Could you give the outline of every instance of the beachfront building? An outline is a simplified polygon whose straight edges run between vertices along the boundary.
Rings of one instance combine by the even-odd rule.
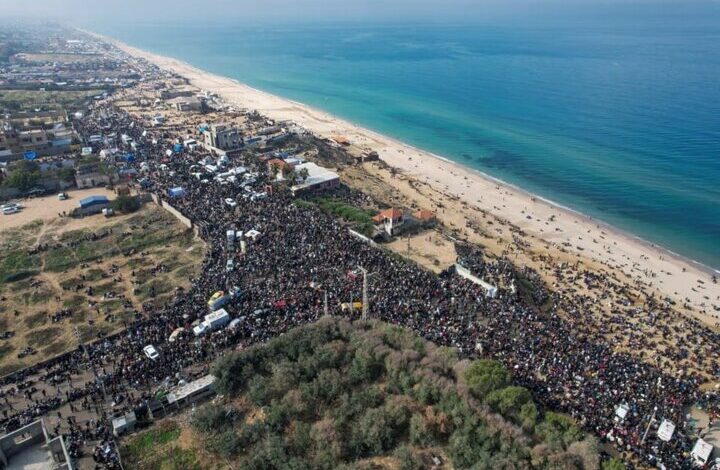
[[[240,130],[233,126],[212,124],[208,130],[207,128],[204,132],[205,143],[218,149],[225,150],[234,150],[240,148],[243,144],[243,138]]]
[[[172,99],[167,102],[178,111],[183,112],[198,112],[202,111],[203,107],[203,100],[195,96],[188,97],[177,97]]]
[[[385,234],[391,237],[399,233],[405,225],[405,218],[404,214],[401,210],[394,208],[390,208],[382,211],[372,218],[377,231]]]
[[[413,218],[423,226],[428,227],[434,225],[437,221],[435,213],[431,211],[427,210],[420,210],[412,214]]]
[[[336,173],[326,168],[317,165],[311,162],[307,162],[295,166],[294,170],[297,177],[297,183],[292,186],[291,190],[294,196],[302,193],[319,192],[335,188],[340,185],[340,178]],[[306,177],[301,176],[306,175]]]
[[[273,158],[267,162],[268,168],[268,172],[272,175],[274,174],[278,181],[284,180],[285,176],[291,172],[295,170],[295,165],[292,163],[282,159],[278,158]]]

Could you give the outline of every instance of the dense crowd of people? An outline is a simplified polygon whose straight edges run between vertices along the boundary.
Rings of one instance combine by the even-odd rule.
[[[593,335],[582,326],[582,300],[576,302],[577,321],[569,321],[557,312],[571,301],[546,287],[533,270],[516,267],[506,256],[488,261],[480,250],[458,244],[459,261],[475,274],[500,287],[498,295],[490,299],[484,288],[447,271],[438,276],[355,238],[341,223],[316,208],[295,205],[289,191],[279,183],[272,186],[261,154],[246,151],[225,165],[245,167],[253,176],[248,185],[220,185],[210,175],[195,177],[198,162],[212,155],[200,148],[167,154],[176,136],[146,129],[140,121],[106,103],[101,103],[76,126],[81,135],[129,134],[137,145],[134,161],[118,164],[146,179],[146,188],[192,221],[208,247],[200,275],[163,308],[149,306],[123,332],[100,340],[49,362],[22,370],[2,380],[2,429],[12,431],[44,415],[65,421],[54,430],[65,435],[76,457],[90,441],[96,444],[91,456],[98,467],[115,468],[118,461],[110,427],[110,418],[143,405],[161,388],[208,372],[209,362],[226,351],[273,337],[295,326],[313,321],[323,315],[325,292],[332,314],[343,314],[340,304],[362,299],[362,268],[369,272],[369,316],[410,328],[429,341],[457,348],[464,355],[489,357],[501,361],[512,373],[517,383],[530,389],[537,400],[547,408],[569,413],[582,427],[615,446],[620,453],[650,465],[661,464],[668,468],[690,468],[689,453],[695,438],[685,413],[698,401],[716,420],[718,415],[718,391],[699,392],[700,378],[696,373],[679,376],[627,353],[617,353],[602,335]],[[217,291],[226,291],[237,286],[241,294],[225,307],[233,317],[242,319],[239,327],[195,338],[190,326],[208,313],[208,298]],[[659,440],[655,431],[643,436],[652,418],[672,420],[678,427],[669,443]],[[226,231],[259,231],[259,237],[244,239],[245,249],[227,240]],[[252,201],[243,186],[270,193],[269,197]],[[151,343],[161,354],[156,361],[143,356],[143,347]],[[718,334],[703,329],[704,340],[718,345]],[[615,417],[619,404],[630,408],[624,420]],[[167,338],[178,326],[186,330],[171,343]],[[184,195],[170,198],[168,189],[182,186]],[[224,203],[226,197],[236,200],[235,208]],[[227,259],[234,259],[234,269],[227,270]]]

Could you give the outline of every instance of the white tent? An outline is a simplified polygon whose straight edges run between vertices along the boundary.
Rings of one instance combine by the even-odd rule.
[[[674,433],[675,427],[674,423],[666,419],[662,421],[662,422],[658,430],[658,437],[662,440],[666,442],[670,441]]]
[[[713,446],[702,439],[698,439],[693,448],[691,452],[691,456],[696,464],[699,466],[704,466],[707,462],[713,450]]]
[[[617,421],[621,421],[625,419],[629,411],[629,407],[628,405],[623,403],[623,404],[618,405],[615,411]]]

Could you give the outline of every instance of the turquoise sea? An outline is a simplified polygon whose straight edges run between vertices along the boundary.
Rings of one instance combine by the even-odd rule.
[[[206,70],[237,79],[254,87],[310,105],[479,170],[608,223],[715,268],[720,268],[720,22],[601,20],[544,25],[421,25],[403,24],[359,25],[253,26],[240,22],[202,24],[201,18],[194,24],[147,23],[92,25],[87,27],[149,51],[175,57]]]

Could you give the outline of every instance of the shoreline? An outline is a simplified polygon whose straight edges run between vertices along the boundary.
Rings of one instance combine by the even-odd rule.
[[[564,211],[570,215],[581,218],[590,223],[596,224],[610,232],[641,244],[647,248],[655,251],[662,255],[668,255],[682,262],[689,264],[710,275],[720,275],[720,267],[716,269],[702,262],[676,252],[668,248],[644,238],[631,232],[589,215],[540,195],[531,192],[513,183],[508,182],[478,169],[464,165],[449,158],[420,148],[368,128],[364,128],[367,133],[375,134],[379,138],[391,141],[398,145],[411,149],[416,152],[421,152],[429,155],[449,165],[456,167],[459,171],[472,172],[492,183],[509,188],[530,198],[534,198],[539,201],[560,211]],[[321,113],[328,114],[327,112],[293,100],[287,99],[291,103],[316,110]],[[187,63],[189,67],[197,68]],[[263,93],[268,93],[261,90],[257,90]],[[241,84],[245,87],[250,85]],[[334,118],[344,120],[344,118]],[[354,126],[358,125],[350,123]]]
[[[79,30],[115,46],[130,56],[143,59],[186,78],[192,86],[216,93],[229,103],[242,108],[253,109],[275,120],[289,120],[321,137],[341,134],[359,148],[377,150],[383,161],[407,177],[429,185],[433,190],[464,202],[471,208],[485,212],[522,230],[538,241],[556,247],[562,243],[565,248],[560,250],[587,261],[598,262],[641,282],[645,281],[667,296],[692,305],[694,314],[715,323],[720,316],[696,311],[697,308],[707,309],[704,293],[695,289],[700,281],[704,289],[711,288],[714,292],[707,292],[711,303],[720,296],[720,287],[707,281],[713,276],[720,274],[719,270],[581,212],[530,192],[479,170],[465,166],[446,157],[418,148],[376,131],[362,127],[322,110],[254,88],[233,78],[210,73],[178,59],[141,50],[110,37],[85,30]],[[598,245],[597,236],[609,244],[602,247],[612,256],[605,255],[597,246],[589,245],[581,235],[594,234],[593,243]],[[561,226],[562,237],[556,232],[543,232],[543,218]],[[518,211],[524,215],[529,208],[534,216],[514,217]],[[552,217],[536,218],[535,213],[545,216],[550,213]],[[505,203],[514,206],[515,210],[507,209]],[[657,286],[653,280],[662,277]],[[464,191],[470,189],[472,194],[468,195]],[[670,285],[660,286],[667,280]],[[480,193],[480,199],[473,198]],[[488,196],[489,202],[482,197]]]

